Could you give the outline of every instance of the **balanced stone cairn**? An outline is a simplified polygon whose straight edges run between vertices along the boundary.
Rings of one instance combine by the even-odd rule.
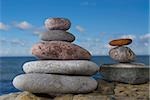
[[[128,47],[127,47],[123,45],[128,45],[132,43],[132,40],[128,38],[124,38],[126,39],[118,39],[110,41],[109,44],[112,46],[116,46],[116,47],[111,49],[109,52],[110,57],[120,63],[114,64],[105,64],[101,65],[100,70],[104,79],[104,80],[120,82],[124,83],[135,84],[140,84],[145,83],[149,81],[149,67],[142,63],[138,63],[134,62],[136,57],[135,53]]]
[[[28,91],[32,93],[57,94],[76,93],[88,93],[94,91],[97,87],[97,81],[92,78],[91,75],[95,74],[98,70],[98,66],[94,63],[90,61],[91,55],[88,51],[81,47],[75,44],[71,43],[75,40],[75,36],[72,34],[66,31],[70,28],[71,24],[71,23],[68,19],[64,18],[50,18],[45,20],[45,27],[47,28],[47,32],[41,33],[40,37],[42,41],[36,44],[32,47],[32,54],[41,60],[28,62],[23,65],[23,69],[26,74],[23,74],[16,77],[13,81],[13,85],[18,89],[24,91]]]

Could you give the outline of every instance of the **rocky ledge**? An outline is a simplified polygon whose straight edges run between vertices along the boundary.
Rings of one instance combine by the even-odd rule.
[[[125,83],[110,82],[102,80],[97,80],[98,84],[98,86],[96,90],[94,92],[85,94],[58,94],[58,96],[49,95],[43,94],[34,94],[26,91],[24,92],[20,92],[8,94],[0,96],[0,100],[149,100],[149,87],[150,83],[147,83],[138,85],[124,84]]]
[[[117,64],[104,64],[100,66],[100,72],[102,75],[104,80],[111,81],[119,82],[123,83],[134,84],[140,84],[147,83],[149,80],[149,73],[150,69],[149,66],[146,66],[142,64],[138,63],[119,63]]]

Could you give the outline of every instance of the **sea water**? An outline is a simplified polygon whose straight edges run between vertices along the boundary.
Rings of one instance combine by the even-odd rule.
[[[24,73],[22,69],[22,66],[25,62],[37,60],[36,59],[35,57],[0,57],[0,95],[14,92],[18,92],[20,90],[15,89],[12,84],[12,81],[14,77],[20,74]],[[93,56],[91,60],[100,66],[102,64],[104,64],[117,63],[108,56]],[[144,63],[145,65],[149,65],[149,56],[137,56],[136,62],[140,63]],[[96,78],[98,78],[102,77],[98,74],[97,74],[92,77]]]

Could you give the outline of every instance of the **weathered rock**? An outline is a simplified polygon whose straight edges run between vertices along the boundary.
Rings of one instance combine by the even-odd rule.
[[[59,60],[57,59],[62,60],[89,60],[91,58],[91,54],[88,51],[77,45],[66,42],[60,41],[51,41],[47,42],[41,42],[37,44],[32,47],[32,54],[39,58],[40,59],[55,59]]]
[[[72,34],[68,32],[61,30],[51,30],[46,32],[45,32],[41,34],[40,35],[41,40],[46,41],[62,41],[73,42],[75,40],[75,36]]]
[[[71,24],[72,23],[68,20],[70,19],[64,18],[49,18],[45,20],[45,27],[49,30],[68,30],[70,28]]]
[[[15,100],[15,98],[21,93],[19,92],[15,93],[6,94],[1,96],[0,95],[0,100]]]
[[[89,77],[83,76],[68,76],[62,75],[46,74],[23,74],[18,76],[13,80],[13,85],[18,89],[20,90],[27,91],[34,93],[66,93],[86,93],[91,92],[96,89],[97,85],[97,81]]]
[[[110,45],[113,46],[119,46],[128,45],[132,43],[132,39],[126,38],[122,39],[116,39],[109,42]]]
[[[115,60],[119,62],[130,62],[134,61],[136,56],[132,50],[130,48],[121,46],[122,47],[116,47],[111,49],[109,52],[110,57]]]
[[[71,94],[66,94],[66,95],[55,97],[54,100],[73,100],[73,95]]]
[[[42,100],[40,98],[28,92],[22,92],[24,93],[19,94],[16,98],[15,100]]]
[[[113,95],[114,93],[115,83],[102,80],[97,80],[98,84],[98,86],[96,90],[97,91],[101,93],[101,94],[108,95]]]
[[[89,93],[91,94],[87,94],[83,95],[84,94],[75,95],[73,98],[73,100],[112,100],[114,99],[110,99],[112,98],[106,95],[102,95],[98,93]]]
[[[0,100],[54,100],[50,97],[43,97],[37,96],[29,92],[25,91],[24,92],[20,92],[7,94],[0,96]]]
[[[41,61],[34,61],[28,62],[23,65],[23,70],[27,73],[46,73],[61,74],[65,74],[80,75],[92,75],[97,72],[99,68],[98,65],[97,65],[94,63],[90,61],[84,60],[65,60],[61,61],[55,60],[43,60]]]
[[[113,100],[150,100],[148,98],[144,97],[139,98],[135,97],[122,96],[115,96]]]
[[[149,67],[142,65],[144,64],[139,64],[133,63],[135,64],[125,63],[120,63],[118,64],[104,64],[100,66],[100,73],[102,74],[103,78],[104,79],[110,81],[114,81],[126,83],[133,84],[138,84],[145,83],[149,81]]]
[[[148,83],[139,85],[135,85],[125,84],[119,83],[117,84],[116,85],[114,92],[115,90],[115,96],[118,97],[129,97],[127,98],[131,97],[135,97],[137,98],[133,100],[148,100],[149,96],[149,88],[148,88],[150,84]]]

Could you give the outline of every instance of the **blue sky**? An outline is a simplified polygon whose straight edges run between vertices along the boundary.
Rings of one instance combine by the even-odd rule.
[[[124,38],[128,37],[133,39],[133,43],[128,46],[138,55],[142,55],[149,54],[149,47],[148,49],[149,44],[150,34],[148,29],[149,5],[148,0],[73,0],[15,0],[0,0],[0,41],[0,56],[26,56],[31,55],[30,49],[35,43],[40,41],[38,35],[45,31],[44,24],[45,19],[51,17],[65,17],[71,20],[72,24],[70,29],[68,31],[75,35],[77,39],[73,42],[87,49],[93,55],[108,55],[108,52],[112,47],[107,44],[111,39]]]

